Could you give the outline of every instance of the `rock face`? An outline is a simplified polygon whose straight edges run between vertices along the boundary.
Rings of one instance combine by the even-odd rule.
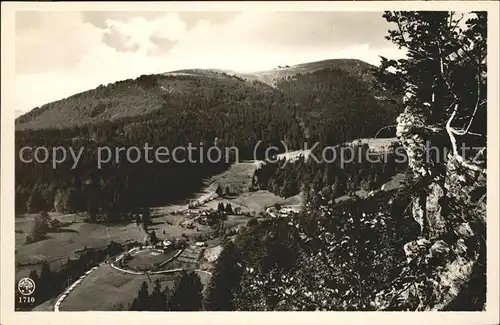
[[[473,170],[463,165],[460,159],[449,154],[447,160],[441,163],[443,167],[437,172],[433,165],[424,159],[426,144],[430,139],[425,117],[415,112],[409,107],[398,117],[397,136],[407,152],[408,163],[421,187],[412,203],[413,218],[420,224],[421,232],[417,240],[407,243],[404,247],[410,269],[413,269],[416,276],[412,283],[407,283],[408,289],[398,298],[404,301],[419,301],[408,309],[425,310],[451,310],[462,309],[466,301],[474,300],[479,308],[484,305],[486,292],[485,287],[486,187],[486,169]],[[379,309],[389,308],[381,303]],[[484,284],[484,290],[480,289]]]
[[[408,165],[418,176],[426,176],[429,172],[425,163],[424,155],[425,147],[425,140],[421,133],[424,129],[427,120],[423,114],[412,112],[411,108],[408,107],[402,114],[400,114],[396,120],[397,124],[396,129],[396,135],[402,145],[405,149],[408,156]]]

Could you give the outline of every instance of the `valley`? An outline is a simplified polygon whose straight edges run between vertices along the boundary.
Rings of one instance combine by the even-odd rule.
[[[192,194],[189,198],[170,205],[151,208],[151,225],[146,228],[148,233],[154,231],[159,243],[166,241],[173,243],[177,240],[185,240],[185,246],[176,250],[170,250],[166,253],[161,249],[156,252],[153,247],[147,248],[148,237],[142,225],[138,225],[131,221],[115,224],[88,223],[84,213],[70,214],[50,213],[51,217],[61,222],[65,226],[57,232],[49,233],[48,238],[31,244],[25,244],[25,238],[33,224],[33,215],[28,214],[16,217],[16,280],[30,275],[34,269],[40,274],[42,269],[42,261],[48,262],[51,272],[58,272],[66,261],[77,257],[82,249],[97,249],[105,247],[112,241],[126,247],[131,247],[132,260],[124,264],[117,264],[116,257],[98,264],[94,270],[76,283],[74,290],[66,291],[38,306],[33,310],[53,310],[58,301],[57,310],[119,310],[128,307],[143,281],[153,282],[158,278],[163,288],[172,288],[181,270],[192,270],[201,275],[205,289],[210,280],[210,275],[222,247],[222,237],[235,238],[242,228],[251,220],[264,220],[268,218],[286,218],[289,213],[298,213],[304,204],[302,193],[286,198],[280,197],[266,190],[252,190],[252,179],[256,170],[262,167],[265,161],[248,161],[233,164],[226,170],[204,181],[205,187],[197,193]],[[232,212],[226,214],[222,223],[223,234],[218,226],[214,227],[199,221],[200,217],[218,209],[221,203],[225,206],[231,206]],[[360,139],[352,142],[365,143],[376,152],[387,150],[394,139]],[[400,174],[376,191],[395,190],[402,186]],[[366,197],[368,192],[360,189],[352,196],[347,194],[337,198],[337,202],[352,200],[355,196]],[[191,260],[187,260],[183,257],[192,247],[202,255]],[[289,156],[280,156],[284,160],[295,159],[308,153],[307,152],[291,152]],[[217,187],[222,188],[228,194],[217,195]],[[69,278],[68,286],[77,279]],[[197,248],[198,243],[203,243],[202,249]],[[279,206],[280,212],[276,211],[275,206]]]
[[[217,229],[197,222],[193,219],[204,211],[215,211],[220,203],[232,206],[233,210],[238,209],[238,214],[228,214],[223,223],[225,232],[234,236],[240,227],[245,225],[250,219],[265,215],[266,208],[277,203],[285,207],[290,204],[298,207],[301,203],[300,196],[283,199],[267,191],[258,191],[250,192],[249,188],[253,174],[259,164],[251,161],[232,164],[229,169],[205,181],[206,187],[201,191],[192,195],[192,197],[176,204],[151,209],[152,226],[148,227],[148,232],[154,231],[160,241],[182,239],[186,241],[187,247],[194,246],[196,242],[205,242],[204,255],[193,264],[177,262],[182,255],[178,255],[170,262],[162,266],[162,270],[199,269],[210,271],[217,256],[211,252],[220,252],[221,246],[220,236],[215,235]],[[82,249],[92,249],[105,247],[112,241],[123,245],[134,242],[144,244],[145,234],[144,229],[132,222],[112,225],[86,223],[83,214],[69,214],[51,213],[51,217],[62,222],[65,226],[57,232],[49,234],[48,238],[32,244],[25,245],[25,238],[33,224],[33,215],[25,215],[16,217],[16,280],[28,276],[34,269],[40,274],[42,267],[42,261],[48,261],[51,271],[57,272],[68,259],[75,258]],[[135,274],[129,274],[112,267],[112,264],[102,263],[65,297],[59,310],[118,310],[115,308],[126,308],[144,280],[160,279],[163,286],[171,287],[178,276],[174,273],[158,274],[151,274],[150,278],[146,278],[144,271],[164,272],[154,268],[153,261],[149,261]],[[231,188],[233,192],[227,196],[217,197],[214,184]],[[53,310],[57,299],[53,298],[36,307],[35,310]],[[168,260],[174,255],[161,253],[157,256],[155,265]],[[205,274],[201,271],[196,271],[202,275],[203,282],[206,286],[210,273]]]
[[[415,47],[401,60],[382,59],[379,68],[356,59],[332,59],[294,65],[280,64],[276,69],[245,73],[215,69],[187,69],[144,75],[107,84],[34,109],[16,118],[15,148],[32,147],[83,149],[80,160],[70,156],[55,167],[51,158],[42,163],[29,163],[15,158],[15,241],[16,281],[37,284],[31,305],[16,299],[16,310],[87,311],[395,311],[486,310],[486,161],[473,162],[457,153],[459,143],[475,147],[473,154],[486,157],[486,16],[477,12],[463,24],[467,31],[453,29],[453,12],[384,12],[382,18],[397,26],[385,37],[400,48]],[[128,149],[148,147],[185,148],[194,144],[201,154],[197,162],[151,162],[130,157]],[[100,165],[100,148],[128,148],[115,163]],[[239,153],[211,162],[210,151],[235,147]],[[25,293],[18,287],[17,298]],[[185,150],[182,159],[192,154]]]

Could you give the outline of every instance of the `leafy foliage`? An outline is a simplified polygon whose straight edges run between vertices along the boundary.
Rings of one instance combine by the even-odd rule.
[[[402,249],[402,235],[406,230],[400,227],[402,215],[392,215],[387,202],[395,193],[384,193],[375,197],[343,205],[334,206],[327,204],[317,208],[307,208],[304,212],[289,219],[265,220],[249,228],[237,237],[237,246],[242,257],[243,272],[238,287],[232,287],[237,292],[235,301],[239,310],[375,310],[374,301],[376,294],[399,276],[401,270],[406,263]],[[392,208],[403,205],[404,201],[391,201]]]
[[[474,12],[460,15],[454,12],[427,11],[415,12],[386,12],[383,17],[389,22],[397,25],[389,33],[386,38],[407,51],[408,58],[396,61],[383,58],[382,71],[391,68],[395,70],[395,77],[383,80],[388,88],[397,89],[407,94],[406,101],[409,106],[426,116],[428,124],[443,128],[455,109],[454,121],[467,131],[464,141],[472,145],[484,144],[486,131],[486,107],[487,91],[486,82],[487,12]],[[387,72],[381,74],[387,76]]]

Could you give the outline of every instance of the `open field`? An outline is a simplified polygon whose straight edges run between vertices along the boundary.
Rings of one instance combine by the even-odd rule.
[[[147,281],[149,291],[152,292],[154,282],[159,279],[163,289],[166,287],[172,289],[180,274],[179,272],[159,274],[150,274],[151,284],[145,275],[136,275],[124,273],[114,269],[109,264],[104,264],[85,278],[67,297],[60,306],[60,311],[88,311],[92,310],[99,311],[128,310],[128,306],[136,296],[139,289],[143,281]],[[210,274],[203,272],[195,271],[200,279],[205,288],[210,280]],[[50,304],[46,304],[45,308],[50,308]],[[39,309],[44,307],[39,305]]]
[[[231,193],[237,194],[248,191],[251,184],[252,178],[255,171],[258,168],[259,164],[252,161],[253,162],[246,162],[236,163],[231,166],[228,170],[220,174],[216,175],[211,178],[210,182],[214,182],[214,184],[219,184],[224,191],[228,186]]]
[[[116,242],[135,241],[142,241],[144,238],[144,233],[133,223],[108,226],[101,224],[91,224],[83,222],[83,218],[75,215],[50,215],[65,223],[69,223],[60,232],[48,234],[48,238],[31,244],[25,244],[26,235],[30,232],[33,222],[32,216],[18,217],[15,221],[16,232],[15,236],[16,242],[16,279],[27,276],[32,269],[40,269],[40,264],[45,260],[49,262],[52,270],[58,270],[63,262],[64,262],[76,252],[86,247],[91,248],[98,248],[105,247],[112,240]]]
[[[286,200],[266,190],[261,190],[253,192],[245,193],[234,199],[234,202],[241,205],[246,207],[251,210],[258,212],[262,212],[265,211],[265,208],[276,203],[283,204]]]
[[[378,152],[384,152],[389,149],[389,148],[393,142],[398,142],[398,139],[394,137],[395,138],[363,138],[357,139],[351,142],[352,143],[356,143],[360,142],[362,144],[368,144],[368,145],[373,151]]]
[[[123,267],[128,269],[137,270],[149,270],[154,268],[154,265],[157,265],[163,262],[167,261],[173,257],[180,251],[178,250],[173,250],[166,253],[162,253],[154,251],[148,250],[143,250],[145,251],[140,251],[133,255],[131,260],[124,263]]]
[[[117,310],[121,304],[126,309],[136,296],[139,289],[143,281],[149,281],[145,275],[135,275],[123,273],[114,269],[108,265],[103,265],[83,280],[81,284],[74,289],[61,304],[60,309],[63,310],[78,311],[99,310],[103,311],[108,310]],[[158,278],[161,282],[163,288],[168,287],[173,288],[177,274],[168,274],[166,275],[149,275],[153,282]],[[149,284],[150,292],[152,289],[153,285]]]
[[[372,151],[380,153],[387,151],[393,142],[397,142],[399,140],[396,138],[362,138],[347,142],[349,144],[367,144]],[[311,149],[304,149],[302,150],[296,150],[283,153],[277,155],[277,159],[281,160],[283,159],[290,162],[294,162],[302,156],[306,160],[311,154],[311,153],[315,155],[319,158],[322,154],[318,151],[311,151]],[[313,147],[312,143],[309,147]]]
[[[58,297],[55,297],[51,299],[46,301],[39,305],[34,308],[33,307],[33,311],[54,311],[54,306],[56,302],[57,298]]]

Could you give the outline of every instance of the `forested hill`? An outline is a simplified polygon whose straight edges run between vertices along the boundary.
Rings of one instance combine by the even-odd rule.
[[[347,72],[354,77],[370,84],[377,83],[373,76],[373,72],[376,67],[360,60],[354,59],[328,59],[330,60],[325,60],[306,63],[289,66],[287,65],[280,66],[272,70],[259,71],[254,73],[240,74],[242,76],[250,80],[258,80],[272,85],[276,78],[285,78],[292,77],[298,74],[310,73],[321,70],[330,69],[339,69]]]
[[[133,206],[150,206],[164,204],[175,198],[181,198],[197,189],[202,179],[220,171],[226,164],[108,164],[98,171],[96,160],[96,147],[104,145],[110,147],[143,147],[146,143],[154,148],[161,146],[171,148],[201,143],[211,147],[215,139],[221,146],[238,148],[239,160],[261,158],[267,147],[286,145],[288,150],[302,149],[305,143],[320,142],[320,146],[332,145],[359,138],[372,138],[381,127],[393,124],[402,107],[395,101],[381,100],[373,85],[343,68],[328,67],[320,70],[313,63],[314,71],[276,79],[274,85],[215,70],[186,70],[147,76],[117,82],[107,86],[102,86],[35,109],[16,120],[16,147],[19,151],[23,146],[70,147],[81,148],[81,140],[85,140],[87,150],[76,169],[71,169],[73,161],[69,161],[53,170],[50,160],[45,164],[26,164],[16,159],[16,210],[36,212],[41,209],[52,210],[57,192],[62,198],[75,197],[65,210],[84,210],[92,194],[116,205],[113,209],[129,209]],[[93,179],[96,188],[89,189],[80,179]],[[255,153],[254,149],[259,140],[261,144]]]
[[[323,106],[321,110],[337,113],[343,109],[342,104],[331,106],[331,102],[350,100],[356,101],[358,96],[371,109],[377,110],[380,103],[380,98],[392,97],[390,94],[382,94],[375,90],[376,84],[372,74],[375,67],[359,60],[341,59],[307,63],[285,68],[246,74],[235,73],[218,70],[194,69],[177,71],[154,75],[144,75],[137,78],[120,81],[77,94],[61,100],[38,107],[16,119],[16,130],[50,128],[63,128],[130,117],[146,115],[163,110],[175,110],[179,111],[190,110],[200,111],[207,110],[218,113],[221,107],[240,109],[255,105],[262,97],[267,97],[266,104],[279,97],[280,104],[288,105],[287,110],[296,109],[310,111],[311,104]],[[353,113],[366,108],[357,104],[349,106],[349,110]],[[297,94],[297,89],[304,93],[316,93],[314,98],[306,98],[301,94]]]

